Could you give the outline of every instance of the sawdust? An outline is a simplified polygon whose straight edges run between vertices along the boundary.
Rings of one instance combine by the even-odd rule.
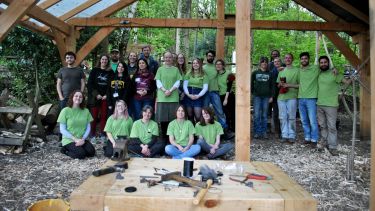
[[[318,152],[301,144],[288,145],[279,143],[276,139],[262,140],[253,140],[251,146],[251,160],[256,161],[268,161],[277,165],[308,191],[318,200],[318,210],[368,210],[369,206],[370,172],[370,141],[361,141],[356,143],[355,171],[356,181],[352,182],[346,181],[346,155],[350,152],[351,128],[350,120],[344,116],[341,121],[339,131],[340,146],[339,148],[340,156],[334,157],[330,155],[328,151]],[[62,198],[69,201],[69,195],[97,168],[104,164],[107,159],[104,157],[101,144],[95,145],[98,154],[93,158],[82,160],[73,160],[60,153],[59,143],[57,135],[51,135],[48,142],[41,142],[37,139],[33,139],[25,153],[0,155],[0,210],[24,210],[32,203],[38,200],[49,198]],[[298,138],[302,139],[302,132],[299,124]]]

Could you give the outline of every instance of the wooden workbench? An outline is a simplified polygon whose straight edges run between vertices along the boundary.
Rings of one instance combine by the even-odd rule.
[[[121,180],[116,180],[116,173],[106,175],[99,177],[91,176],[72,193],[70,197],[71,210],[115,211],[119,210],[150,210],[154,211],[163,210],[208,210],[208,209],[232,211],[245,210],[270,210],[274,211],[283,210],[295,210],[301,211],[316,210],[316,201],[311,195],[273,164],[266,162],[235,162],[239,165],[242,165],[244,172],[250,172],[264,174],[272,177],[272,180],[261,181],[259,180],[252,180],[254,183],[254,188],[250,188],[242,184],[229,180],[229,174],[234,172],[224,172],[222,179],[222,185],[214,185],[207,194],[200,204],[196,206],[192,204],[194,188],[186,187],[176,187],[166,191],[164,185],[159,185],[148,188],[146,183],[140,183],[140,175],[154,176],[154,167],[163,168],[173,171],[182,171],[183,164],[183,160],[161,159],[153,159],[133,158],[129,163],[129,168],[121,175],[125,178]],[[228,165],[234,161],[200,160],[196,160],[193,167],[198,169],[200,165],[206,164],[213,169],[219,163]],[[135,186],[138,190],[133,193],[124,192],[124,188],[129,186]],[[114,161],[108,161],[103,167],[113,165]],[[197,171],[193,172],[196,176]]]

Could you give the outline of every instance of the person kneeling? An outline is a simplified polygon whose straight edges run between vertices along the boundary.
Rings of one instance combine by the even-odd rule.
[[[68,102],[68,107],[65,107],[60,113],[57,122],[61,123],[60,124],[60,131],[62,135],[62,147],[61,152],[75,159],[83,159],[87,157],[91,157],[95,155],[95,149],[93,145],[87,140],[86,140],[90,133],[90,123],[93,119],[89,111],[85,106],[85,98],[82,92],[76,89],[70,96]]]
[[[170,144],[165,147],[165,152],[169,155],[173,157],[173,159],[180,159],[186,157],[193,157],[199,153],[201,148],[200,145],[193,145],[195,129],[191,121],[186,120],[186,111],[184,106],[180,105],[176,111],[176,119],[169,123],[167,131],[167,134],[169,137]]]
[[[113,148],[116,147],[116,140],[120,137],[129,137],[133,123],[133,121],[131,117],[129,117],[128,110],[126,103],[122,100],[118,100],[115,104],[114,113],[108,119],[105,126],[104,131],[106,132],[108,140],[107,144],[104,148],[104,155],[107,157],[112,157],[113,155]]]
[[[214,159],[224,155],[231,150],[234,146],[230,143],[220,144],[220,137],[223,133],[223,128],[218,122],[214,120],[214,113],[211,108],[202,108],[202,115],[199,123],[197,123],[195,128],[196,134],[199,138],[198,143],[201,147],[202,151],[208,153],[207,156],[208,159]]]
[[[151,119],[153,112],[153,108],[147,105],[142,108],[142,118],[134,122],[130,135],[130,140],[128,146],[128,150],[130,154],[135,154],[139,156],[146,157],[154,157],[162,152],[164,145],[163,141],[158,140],[159,132],[158,124]]]

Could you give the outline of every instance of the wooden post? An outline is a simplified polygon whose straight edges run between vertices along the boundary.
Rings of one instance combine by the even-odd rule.
[[[370,94],[367,90],[362,87],[360,87],[360,138],[366,140],[370,139],[371,129],[371,114],[370,116],[371,108],[371,98]],[[370,54],[369,38],[368,33],[362,33],[359,38],[359,57],[362,62],[363,62],[367,59]],[[370,66],[371,65],[368,64],[364,65],[362,70],[360,70],[361,74],[361,81],[368,87],[370,87],[371,80],[370,79],[371,75],[370,70]]]
[[[238,161],[250,161],[250,140],[251,134],[250,130],[251,126],[250,119],[250,76],[251,72],[250,69],[251,65],[250,56],[250,51],[251,47],[250,42],[250,27],[242,27],[245,26],[250,26],[251,0],[236,0],[236,38],[236,59],[237,63],[236,72],[236,110],[236,126],[235,130],[236,134],[235,143],[235,151],[236,155],[235,159]]]
[[[375,124],[371,124],[371,167],[370,186],[371,184],[370,191],[370,209],[371,211],[375,211],[375,156]],[[371,53],[370,62],[370,67],[371,72],[375,73],[375,42],[374,38],[375,34],[375,2],[370,0],[369,2],[370,24],[369,23],[370,29],[370,55]],[[371,96],[371,104],[374,108],[375,104],[375,93],[374,95],[375,87],[375,83],[371,83],[371,89],[373,93]],[[375,109],[373,108],[371,110],[371,120],[375,122]],[[370,74],[371,81],[375,81],[375,74]]]
[[[224,22],[225,14],[225,6],[224,8],[225,3],[224,0],[217,0],[217,19],[218,23],[216,35],[216,58],[220,59],[224,59],[225,55],[225,49],[224,45],[225,41],[225,30],[223,20]]]
[[[38,2],[35,0],[24,0],[22,1],[17,1],[11,2],[11,3],[8,7],[0,16],[0,42],[3,40],[10,31],[23,16]]]

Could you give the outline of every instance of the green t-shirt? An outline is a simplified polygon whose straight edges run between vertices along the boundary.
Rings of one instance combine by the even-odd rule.
[[[168,126],[167,133],[168,136],[173,136],[175,140],[176,143],[184,147],[188,145],[189,140],[189,136],[194,134],[195,133],[195,129],[191,121],[187,120],[186,120],[182,123],[177,123],[179,122],[175,119],[176,120],[171,121]]]
[[[66,127],[67,131],[71,133],[74,137],[78,138],[82,138],[86,130],[87,124],[91,122],[93,119],[88,109],[86,107],[85,109],[75,108],[65,107],[60,113],[57,122],[61,123],[66,124]],[[63,136],[62,139],[62,145],[64,146],[72,142],[73,142],[73,140],[69,138]]]
[[[216,68],[214,64],[205,64],[203,67],[203,69],[208,78],[209,83],[208,84],[208,91],[219,91],[218,83],[217,78],[217,72]]]
[[[153,135],[155,136],[159,136],[159,130],[158,125],[155,121],[151,120],[147,123],[149,124],[144,124],[141,119],[136,121],[135,121],[131,130],[130,137],[131,138],[139,138],[140,140],[143,144],[147,144],[150,142]]]
[[[198,136],[202,136],[208,144],[215,144],[217,135],[222,135],[223,133],[223,129],[221,125],[216,121],[214,121],[214,124],[210,124],[203,126],[200,125],[200,123],[197,123],[195,127],[196,135]]]
[[[343,79],[343,75],[342,74],[338,74],[336,75],[332,73],[332,70],[326,70],[328,71],[323,71],[319,74],[318,81],[318,94],[317,105],[326,106],[338,107],[339,106],[338,99],[338,93],[340,85]]]
[[[189,87],[201,88],[202,90],[204,84],[208,84],[209,82],[206,74],[205,74],[202,76],[196,76],[194,75],[190,72],[189,72],[185,75],[184,80],[186,81],[187,79],[188,83],[188,87]]]
[[[298,98],[317,98],[318,86],[318,78],[320,70],[318,66],[316,65],[309,65],[308,67],[304,68],[300,68],[300,80],[298,94]]]
[[[182,80],[182,77],[178,68],[173,66],[169,67],[165,66],[161,66],[157,71],[155,78],[155,80],[160,80],[163,85],[164,88],[169,90],[170,89],[171,89],[176,82]],[[178,89],[174,90],[170,96],[166,97],[164,93],[161,89],[157,89],[157,102],[179,102],[179,98]]]
[[[131,117],[126,118],[128,119],[121,118],[115,119],[114,120],[113,115],[108,118],[105,126],[104,131],[107,132],[111,133],[114,139],[117,139],[118,136],[125,136],[129,137],[133,123],[133,121]]]
[[[111,69],[115,72],[116,72],[118,64],[119,63],[115,63],[111,62]]]
[[[285,69],[278,74],[277,83],[281,82],[280,81],[280,77],[285,77],[286,79],[286,83],[291,84],[299,84],[300,79],[299,78],[300,73],[299,68],[295,67],[285,67]],[[289,87],[287,92],[283,94],[279,93],[278,98],[278,100],[285,100],[292,99],[296,99],[298,95],[298,88],[291,88]]]
[[[231,71],[225,70],[226,71],[221,74],[218,74],[218,78],[217,82],[218,80],[219,94],[221,95],[225,95],[227,91],[227,85],[228,77],[231,73]]]

